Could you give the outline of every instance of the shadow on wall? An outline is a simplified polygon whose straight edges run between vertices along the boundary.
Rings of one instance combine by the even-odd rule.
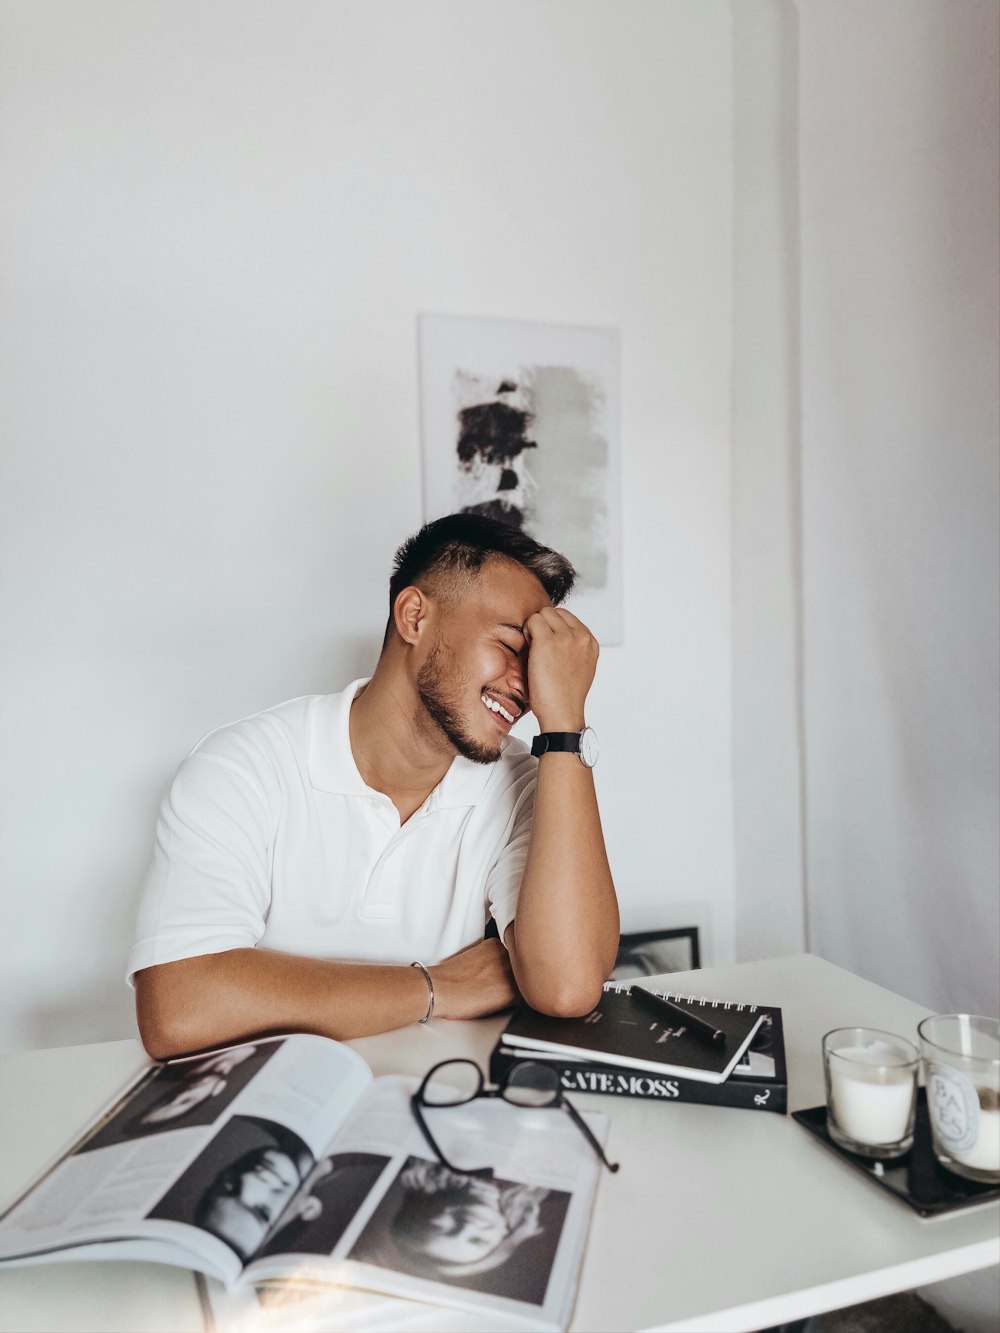
[[[137,1037],[133,992],[125,981],[125,968],[132,943],[140,891],[152,846],[157,811],[177,766],[202,733],[301,694],[339,691],[351,681],[372,672],[381,646],[381,636],[330,641],[330,648],[304,670],[291,661],[279,680],[251,682],[241,679],[230,701],[209,710],[216,715],[205,718],[202,705],[188,723],[182,717],[183,707],[175,707],[169,730],[177,735],[176,748],[159,773],[151,773],[140,794],[133,789],[118,811],[121,823],[128,825],[128,835],[117,842],[118,865],[89,866],[80,876],[79,891],[88,901],[105,906],[100,932],[102,956],[83,979],[68,975],[63,978],[65,989],[54,983],[44,999],[26,1006],[17,1022],[17,1045],[33,1049]]]
[[[358,637],[348,641],[332,641],[328,652],[323,655],[321,672],[317,673],[323,683],[311,690],[304,688],[298,693],[321,692],[335,693],[340,691],[353,680],[369,675],[373,672],[382,647],[382,633],[375,637]],[[276,697],[269,707],[282,701]]]
[[[162,791],[152,782],[140,802],[133,802],[129,813],[134,825],[129,849],[110,874],[102,867],[90,866],[88,880],[81,876],[81,895],[97,905],[103,899],[100,928],[101,956],[81,975],[68,972],[63,977],[53,976],[53,984],[24,1009],[19,1021],[19,1045],[34,1049],[137,1037],[133,992],[125,980],[125,968],[134,933],[139,892],[151,847],[156,813]],[[168,777],[159,785],[165,788]]]
[[[138,1037],[135,1020],[133,994],[121,975],[81,987],[74,995],[33,1007],[25,1018],[25,1046],[29,1049],[71,1045]]]

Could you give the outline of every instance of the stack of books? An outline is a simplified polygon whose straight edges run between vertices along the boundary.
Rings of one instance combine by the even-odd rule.
[[[502,1082],[514,1064],[535,1059],[557,1068],[564,1091],[694,1102],[785,1113],[787,1109],[787,1079],[781,1011],[775,1006],[737,1004],[609,981],[596,1009],[582,1018],[550,1018],[524,1006],[515,1013],[492,1053],[490,1071],[493,1081]]]

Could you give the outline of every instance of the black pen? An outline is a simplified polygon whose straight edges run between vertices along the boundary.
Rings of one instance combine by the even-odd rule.
[[[675,1022],[682,1020],[699,1040],[714,1046],[722,1045],[725,1041],[725,1033],[670,1001],[639,986],[630,987],[630,995],[641,1006],[661,1019],[665,1018]]]

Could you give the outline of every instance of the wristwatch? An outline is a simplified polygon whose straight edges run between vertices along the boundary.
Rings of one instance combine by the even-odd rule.
[[[532,756],[539,757],[547,752],[563,752],[576,754],[586,767],[593,768],[598,758],[598,746],[596,734],[592,728],[586,726],[581,732],[544,732],[537,735],[532,742],[531,750]]]

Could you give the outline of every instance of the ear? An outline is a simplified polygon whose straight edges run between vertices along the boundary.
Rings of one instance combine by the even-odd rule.
[[[396,630],[405,643],[416,646],[426,630],[433,604],[429,596],[419,588],[411,585],[405,588],[397,595],[393,607],[393,617]]]

